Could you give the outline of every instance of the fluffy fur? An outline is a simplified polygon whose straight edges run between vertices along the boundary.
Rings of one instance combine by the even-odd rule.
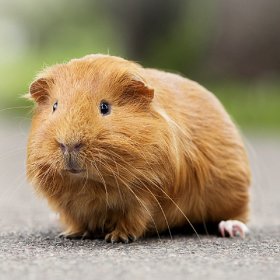
[[[248,215],[248,188],[250,184],[250,171],[246,153],[238,131],[220,103],[214,95],[198,84],[178,75],[152,69],[145,69],[135,63],[116,57],[104,55],[92,55],[79,59],[74,59],[67,63],[55,65],[42,71],[30,87],[30,96],[36,103],[28,144],[27,163],[27,176],[40,194],[47,198],[50,205],[60,216],[67,229],[64,235],[73,236],[81,236],[86,234],[106,236],[107,241],[123,241],[134,240],[148,233],[154,233],[191,223],[218,222],[222,220],[235,219],[246,223]],[[80,143],[81,148],[72,158],[83,172],[78,174],[72,174],[66,171],[67,160],[61,151],[60,144]],[[103,117],[99,111],[99,103],[105,99],[111,106],[111,113]],[[57,110],[53,113],[52,106],[58,100]]]

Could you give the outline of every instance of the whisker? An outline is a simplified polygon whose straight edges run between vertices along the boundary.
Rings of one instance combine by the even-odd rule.
[[[137,200],[144,208],[147,212],[151,219],[154,226],[159,239],[160,240],[161,240],[159,232],[157,228],[157,226],[154,219],[151,214],[149,210],[148,210],[146,206],[143,202],[129,186],[125,181],[125,180],[121,178],[121,176],[118,177],[119,179],[135,197]],[[101,160],[99,163],[104,166],[107,167]],[[112,170],[111,170],[112,172],[114,171]]]
[[[117,179],[116,175],[112,168],[108,165],[107,167],[108,167],[113,175],[114,178],[118,189],[119,195],[121,199],[122,204],[122,208],[123,212],[125,211],[124,206],[123,195],[122,195],[118,180]],[[116,167],[117,169],[117,164],[115,160],[114,161]]]
[[[82,193],[84,189],[85,188],[88,181],[89,176],[88,175],[88,171],[86,168],[86,177],[85,182],[82,187],[80,192]]]
[[[10,199],[19,188],[24,185],[25,181],[23,179],[25,175],[25,172],[22,172],[21,174],[17,176],[17,177],[11,185],[15,185],[14,186],[13,188],[7,188],[2,194],[1,192],[0,201],[6,200],[4,201],[10,200]],[[18,185],[19,180],[20,182]]]
[[[30,106],[24,106],[12,107],[4,108],[0,109],[0,112],[11,110],[18,109],[27,109],[33,107],[33,105],[28,105]]]
[[[9,158],[11,155],[12,157],[14,153],[21,151],[25,151],[27,149],[25,148],[18,148],[8,151],[1,155],[0,160],[3,160]]]
[[[165,220],[169,234],[171,239],[173,239],[170,227],[165,213],[160,203],[156,197],[148,187],[144,185],[144,186],[151,194],[154,198],[160,208]]]
[[[133,194],[137,200],[144,208],[147,212],[151,219],[156,231],[157,235],[159,239],[160,241],[161,239],[156,223],[155,222],[155,221],[150,212],[147,208],[143,202],[135,193],[131,188],[132,187],[128,187],[130,186],[120,178],[120,179],[123,183]]]
[[[146,179],[150,183],[164,194],[173,204],[179,211],[181,213],[188,223],[199,240],[201,241],[200,237],[195,228],[189,219],[183,211],[173,199],[160,187],[156,184],[149,178],[144,176],[146,174],[144,174],[138,169],[137,169],[130,164],[124,161],[124,159],[117,155],[120,159],[131,167],[136,172]],[[128,171],[130,170],[124,167],[125,166],[120,165],[120,166]],[[139,178],[131,172],[132,176],[133,174],[135,178],[139,180]],[[110,150],[110,151],[111,156],[113,152],[114,155],[115,153]],[[107,151],[103,150],[102,152],[104,153]],[[107,159],[110,160],[110,158]]]
[[[106,201],[106,213],[107,211],[107,207],[109,207],[109,203],[108,194],[107,186],[103,176],[102,175],[97,166],[95,162],[96,161],[92,161],[92,164],[93,162],[95,169],[96,167],[96,170],[105,189]]]
[[[140,181],[141,183],[145,188],[153,197],[160,208],[165,220],[170,237],[172,240],[172,236],[170,227],[165,213],[160,203],[152,191],[144,184],[142,183],[144,182]],[[136,176],[128,169],[123,166],[120,166],[126,169],[126,171],[128,171],[132,176],[136,178]],[[114,175],[115,177],[115,174],[112,169],[108,166]],[[117,167],[117,164],[115,160],[114,161]],[[139,189],[139,186],[135,186],[138,187]],[[119,185],[118,186],[119,188]]]

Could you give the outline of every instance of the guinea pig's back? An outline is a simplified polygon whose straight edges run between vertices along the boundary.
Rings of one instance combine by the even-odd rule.
[[[176,74],[166,72],[153,69],[145,69],[147,76],[145,77],[149,86],[155,90],[155,102],[159,104],[172,116],[176,119],[176,115],[180,118],[182,114],[189,118],[197,117],[196,119],[191,122],[205,120],[210,127],[213,121],[220,121],[223,123],[231,124],[231,126],[235,127],[219,100],[210,92],[205,88],[196,82]],[[176,106],[176,110],[174,110],[174,106]]]
[[[176,74],[169,73],[153,69],[145,69],[147,76],[145,77],[149,86],[153,88],[155,92],[154,103],[155,108],[165,112],[180,128],[188,130],[191,134],[192,140],[196,141],[197,145],[204,140],[208,142],[215,141],[218,143],[221,142],[225,145],[228,140],[231,144],[235,143],[243,147],[242,139],[236,126],[216,96],[198,83]]]
[[[248,189],[251,177],[248,159],[240,134],[238,130],[221,103],[212,93],[197,83],[176,74],[168,73],[152,69],[146,69],[146,81],[155,91],[154,107],[160,112],[164,112],[165,117],[175,123],[178,128],[178,136],[180,139],[182,153],[186,153],[186,157],[193,157],[188,161],[193,163],[195,172],[193,176],[195,181],[193,185],[203,183],[196,188],[201,190],[200,196],[205,196],[205,201],[202,203],[205,207],[203,215],[209,213],[208,219],[213,220],[218,220],[232,218],[237,218],[242,221],[247,221],[248,203]],[[227,203],[229,198],[233,201],[231,206]]]

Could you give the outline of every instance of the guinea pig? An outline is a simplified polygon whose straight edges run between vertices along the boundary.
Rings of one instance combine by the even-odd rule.
[[[247,227],[250,178],[250,168],[246,152],[238,130],[221,104],[213,94],[195,82],[178,75],[153,69],[146,69],[136,63],[114,56],[95,54],[46,68],[37,77],[30,87],[28,98],[32,99],[35,103],[27,150],[27,177],[41,195],[47,199],[51,208],[58,213],[65,227],[64,236],[71,237],[101,236],[108,242],[130,242],[149,234],[154,234],[193,224],[216,223],[217,229],[222,236],[244,236],[248,231]]]

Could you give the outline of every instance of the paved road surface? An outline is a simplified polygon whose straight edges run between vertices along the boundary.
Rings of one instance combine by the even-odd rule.
[[[111,245],[102,241],[82,240],[63,240],[56,237],[59,229],[45,202],[34,195],[32,188],[25,181],[24,161],[27,126],[19,119],[15,125],[0,122],[0,275],[0,279],[107,279],[200,279],[204,277],[208,279],[280,279],[280,138],[274,137],[248,137],[250,155],[253,166],[254,180],[252,191],[252,217],[250,225],[251,235],[244,240],[238,239],[224,239],[213,236],[200,235],[200,240],[194,236],[175,235],[173,241],[167,237],[146,239],[129,245]]]

